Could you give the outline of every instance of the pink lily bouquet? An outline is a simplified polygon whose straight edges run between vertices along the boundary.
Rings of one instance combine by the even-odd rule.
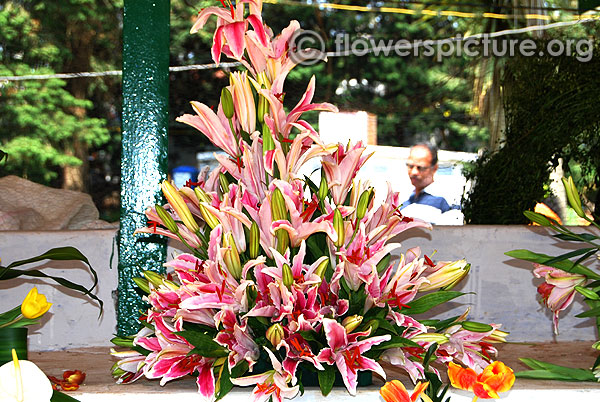
[[[316,81],[313,76],[301,101],[288,112],[284,106],[284,81],[295,64],[289,53],[290,38],[301,26],[294,20],[276,37],[261,19],[262,0],[238,0],[234,6],[206,8],[200,12],[191,32],[200,30],[212,14],[218,18],[211,55],[217,64],[222,53],[244,64],[245,70],[230,73],[230,85],[223,89],[217,111],[199,102],[191,102],[196,115],[184,115],[177,120],[195,127],[226,154],[215,155],[221,166],[180,189],[166,181],[160,185],[168,203],[147,209],[150,226],[137,232],[156,233],[179,240],[190,250],[167,262],[168,275],[147,272],[136,280],[150,306],[142,321],[143,329],[132,338],[114,338],[113,342],[130,350],[113,353],[121,358],[112,369],[119,383],[131,382],[143,376],[165,382],[188,375],[196,375],[199,393],[208,400],[220,399],[234,386],[254,385],[252,401],[293,399],[314,376],[325,396],[338,378],[351,394],[355,394],[361,370],[386,378],[380,359],[405,369],[414,381],[425,378],[428,364],[423,359],[445,363],[455,360],[481,373],[497,350],[489,342],[502,341],[506,335],[498,326],[469,322],[464,316],[441,320],[418,320],[412,317],[463,294],[449,289],[466,276],[470,267],[465,260],[436,263],[415,248],[393,260],[391,253],[401,245],[390,241],[398,234],[413,227],[431,228],[427,223],[402,216],[399,194],[389,190],[385,202],[376,206],[373,188],[354,178],[369,156],[364,145],[325,144],[301,114],[313,110],[338,111],[331,103],[312,104]],[[299,173],[304,164],[319,157],[321,178],[318,185]]]

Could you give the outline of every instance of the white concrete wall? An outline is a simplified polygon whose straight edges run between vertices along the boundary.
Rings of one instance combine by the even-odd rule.
[[[536,252],[555,256],[565,252],[573,246],[568,243],[552,238],[546,228],[527,226],[505,226],[477,225],[457,227],[434,227],[433,231],[419,230],[405,232],[399,236],[403,252],[408,248],[420,246],[423,253],[430,255],[437,250],[434,259],[439,261],[465,258],[472,264],[471,271],[467,279],[454,289],[466,292],[475,292],[456,299],[455,306],[447,311],[436,310],[440,317],[448,317],[464,313],[466,306],[471,308],[470,319],[490,323],[502,323],[503,329],[511,333],[508,340],[517,342],[540,341],[552,341],[595,340],[597,336],[593,319],[581,319],[573,317],[584,310],[584,305],[577,296],[572,306],[562,313],[559,325],[560,334],[554,337],[552,327],[552,316],[546,308],[540,305],[536,286],[541,283],[541,279],[534,279],[532,272],[532,264],[506,256],[505,252],[516,249],[526,249]],[[591,230],[584,228],[578,228],[582,232]]]
[[[79,293],[63,287],[47,279],[16,279],[8,281],[0,281],[0,311],[5,311],[19,305],[33,284],[37,286],[40,293],[44,294],[53,305],[48,313],[43,316],[41,325],[29,327],[29,350],[58,350],[66,348],[109,345],[111,339],[116,331],[116,318],[113,294],[117,287],[118,280],[117,267],[118,260],[117,245],[114,239],[116,229],[105,230],[34,232],[16,232],[10,231],[0,232],[0,255],[3,267],[14,261],[25,259],[39,255],[55,247],[72,246],[78,248],[88,259],[100,278],[95,294],[104,302],[104,312],[100,320],[97,304]],[[45,272],[54,276],[59,276],[89,287],[94,281],[82,262],[46,262],[24,265],[24,269],[43,267]],[[111,260],[114,245],[114,256]]]
[[[467,306],[471,307],[471,319],[486,322],[503,324],[503,328],[511,333],[509,340],[518,342],[539,341],[595,340],[596,334],[592,319],[576,319],[574,315],[584,310],[578,301],[562,315],[559,337],[553,337],[551,315],[537,302],[536,287],[540,280],[534,280],[531,271],[531,264],[506,257],[503,252],[519,248],[554,255],[564,251],[569,245],[550,238],[543,228],[519,226],[463,226],[459,227],[435,227],[433,231],[412,230],[399,236],[403,253],[410,247],[420,246],[425,254],[431,255],[436,249],[435,260],[448,260],[466,258],[472,265],[470,276],[457,288],[465,292],[474,292],[458,299],[441,311],[436,311],[438,318],[461,314]],[[93,230],[61,232],[0,232],[0,256],[3,264],[40,254],[51,248],[70,245],[76,247],[86,255],[101,278],[96,294],[105,302],[104,316],[99,320],[97,307],[79,294],[54,285],[50,281],[28,280],[0,281],[0,311],[5,311],[19,304],[34,282],[54,305],[42,321],[42,325],[30,328],[30,350],[57,350],[76,347],[109,345],[116,328],[115,303],[112,295],[117,286],[117,247],[114,243],[115,230]],[[91,284],[91,277],[79,262],[41,263],[51,272],[79,283]],[[111,263],[113,244],[115,254]],[[171,247],[169,256],[175,251]],[[25,266],[31,268],[34,264]]]

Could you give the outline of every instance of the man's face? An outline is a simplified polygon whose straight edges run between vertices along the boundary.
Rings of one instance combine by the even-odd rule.
[[[408,174],[412,184],[418,192],[419,192],[433,182],[434,175],[437,170],[437,165],[433,166],[431,165],[432,161],[432,156],[429,150],[425,147],[416,146],[412,148],[406,163]]]

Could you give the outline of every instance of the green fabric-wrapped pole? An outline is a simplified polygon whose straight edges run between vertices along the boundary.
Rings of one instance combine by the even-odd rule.
[[[153,239],[157,236],[133,235],[135,229],[146,225],[145,208],[162,200],[159,183],[166,178],[167,159],[169,32],[170,0],[124,0],[123,40],[123,98],[122,135],[121,210],[119,245],[119,272],[117,324],[118,336],[130,335],[136,332],[140,325],[138,321],[143,304],[132,282],[133,277],[140,276],[143,270],[161,271],[166,257],[166,242],[162,239]]]

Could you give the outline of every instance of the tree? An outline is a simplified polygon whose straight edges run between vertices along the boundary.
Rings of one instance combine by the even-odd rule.
[[[2,86],[0,101],[0,137],[4,151],[9,154],[10,162],[5,165],[5,172],[20,175],[45,184],[52,182],[68,189],[85,190],[87,181],[88,150],[90,146],[99,146],[110,141],[110,134],[101,109],[90,100],[99,97],[107,88],[100,79],[77,78],[66,81],[57,79],[12,81]],[[0,11],[1,22],[3,29],[0,35],[0,56],[2,60],[1,75],[50,74],[57,72],[84,72],[113,66],[120,59],[115,49],[119,43],[118,16],[120,4],[87,0],[55,3],[36,1],[7,1]]]

